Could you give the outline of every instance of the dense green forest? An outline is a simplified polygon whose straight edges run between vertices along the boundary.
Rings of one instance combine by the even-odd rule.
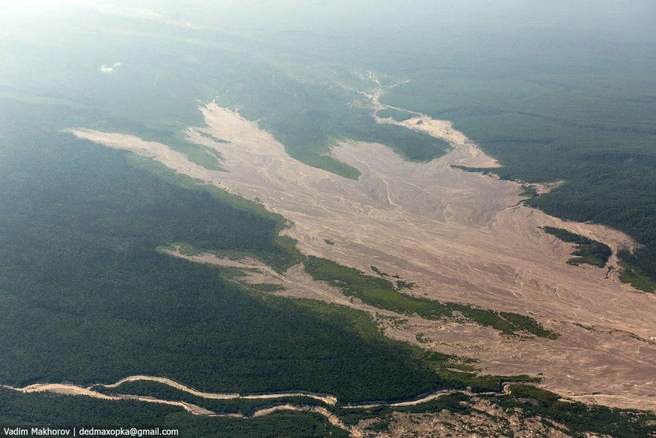
[[[221,271],[158,253],[155,247],[183,241],[197,248],[243,250],[258,257],[286,259],[289,250],[276,244],[277,222],[273,218],[238,209],[204,191],[185,189],[129,165],[126,154],[75,139],[72,135],[32,129],[29,135],[4,129],[1,167],[0,225],[4,231],[0,237],[0,298],[2,302],[0,380],[11,385],[23,385],[38,381],[111,382],[132,374],[163,375],[205,390],[255,392],[300,389],[332,393],[345,400],[390,399],[409,397],[441,386],[441,379],[430,371],[413,349],[384,339],[367,316],[351,311],[330,311],[330,305],[303,306],[286,299],[247,293],[222,278]]]
[[[577,256],[567,261],[568,264],[577,265],[585,263],[600,267],[604,267],[612,253],[611,249],[606,245],[585,237],[568,231],[564,229],[546,226],[543,230],[548,234],[553,235],[562,241],[576,244],[576,250],[570,254]]]
[[[565,181],[563,185],[546,194],[528,200],[527,204],[564,219],[604,224],[627,233],[643,245],[633,256],[624,257],[627,274],[621,278],[645,289],[656,277],[656,82],[654,78],[654,41],[637,43],[586,38],[574,43],[561,36],[550,36],[550,41],[543,35],[510,45],[497,34],[482,41],[440,41],[425,27],[410,33],[388,36],[370,29],[379,43],[359,45],[347,54],[340,50],[340,43],[323,36],[310,33],[303,34],[321,53],[338,63],[346,59],[354,65],[377,72],[380,84],[386,91],[381,100],[386,104],[448,120],[502,164],[496,171],[502,178],[534,182]],[[403,120],[409,116],[396,110],[383,110],[377,114]],[[353,86],[367,89],[378,85],[352,79]],[[422,38],[435,44],[412,46],[413,42]],[[272,118],[268,126],[274,133],[278,122]],[[409,157],[422,159],[429,156],[424,152]],[[518,32],[512,27],[506,32]],[[480,57],[488,62],[476,62]]]
[[[22,427],[79,428],[85,427],[104,428],[177,429],[180,437],[211,438],[283,436],[300,438],[333,436],[338,437],[347,437],[348,433],[332,425],[323,417],[314,413],[291,412],[280,412],[265,416],[246,420],[233,418],[199,418],[176,407],[131,401],[110,401],[51,394],[21,394],[0,387],[0,421],[3,427],[0,434],[5,437],[4,428]]]
[[[167,385],[149,381],[124,382],[116,388],[105,388],[99,385],[94,386],[93,390],[109,395],[133,395],[154,397],[161,400],[182,401],[207,409],[217,414],[239,414],[250,417],[254,414],[255,410],[275,406],[283,405],[287,403],[297,406],[324,406],[323,403],[313,398],[305,397],[282,397],[268,400],[248,399],[221,400],[198,397],[184,391],[178,390]]]
[[[650,74],[635,69],[624,74],[605,72],[535,74],[529,78],[511,73],[472,74],[464,71],[457,72],[426,70],[418,74],[411,73],[413,80],[394,89],[382,100],[387,103],[425,113],[433,117],[456,121],[455,126],[475,141],[487,152],[499,160],[504,167],[494,171],[504,178],[533,182],[566,181],[563,185],[546,194],[530,199],[527,203],[557,217],[583,222],[588,221],[604,224],[628,233],[644,246],[629,260],[635,271],[656,280],[656,129],[656,83]]]
[[[537,415],[566,426],[570,434],[575,437],[588,437],[590,432],[609,436],[626,437],[642,437],[653,436],[656,432],[655,414],[648,412],[642,412],[633,410],[613,409],[602,406],[594,406],[562,400],[557,394],[530,386],[522,385],[511,385],[511,395],[501,398],[499,405],[505,408],[522,408],[524,416]]]
[[[376,116],[382,118],[391,118],[398,122],[402,122],[411,118],[415,116],[411,113],[397,110],[392,108],[380,110],[376,111]]]
[[[444,388],[498,391],[506,378],[458,372],[457,358],[424,351],[384,337],[368,314],[311,300],[290,300],[244,289],[223,277],[223,270],[182,260],[158,252],[156,248],[181,242],[200,249],[241,252],[268,261],[281,270],[298,260],[298,251],[277,236],[284,219],[242,200],[215,190],[202,190],[166,170],[123,152],[105,148],[56,130],[73,116],[60,108],[50,117],[43,107],[3,100],[3,117],[14,121],[2,125],[0,213],[0,300],[2,304],[0,381],[16,387],[38,382],[109,383],[134,374],[165,376],[205,391],[251,393],[302,390],[334,394],[342,403],[372,400],[397,400]],[[47,400],[60,406],[39,416],[35,407],[22,416],[1,408],[17,425],[54,418],[72,402],[55,397]],[[118,403],[103,425],[134,414],[158,420],[169,411],[143,407],[127,414],[130,405]],[[236,402],[208,406],[221,411],[247,412],[256,406]],[[78,418],[80,408],[94,411],[97,401],[86,401],[59,420]],[[44,117],[41,126],[18,123],[19,114],[40,115]],[[11,397],[39,407],[42,399],[9,393]],[[200,422],[188,426],[213,428],[217,424]],[[312,416],[300,423],[319,428]]]
[[[656,431],[656,426],[653,422],[656,418],[653,413],[630,410],[612,409],[600,406],[588,406],[581,403],[564,401],[556,394],[531,386],[518,384],[511,386],[511,394],[501,396],[477,395],[511,412],[516,409],[520,410],[521,418],[538,417],[552,427],[556,424],[564,426],[563,432],[572,437],[588,437],[589,433],[604,434],[611,436],[633,438],[652,436]],[[335,411],[347,424],[354,423],[363,418],[379,418],[378,426],[384,430],[395,412],[414,413],[438,412],[446,410],[455,414],[468,415],[475,412],[482,413],[471,405],[472,397],[462,393],[455,393],[424,404],[399,408],[386,406],[358,410],[340,409]]]
[[[656,279],[656,151],[656,82],[654,78],[654,41],[642,35],[629,38],[591,37],[556,20],[549,21],[550,33],[525,28],[522,22],[493,21],[479,33],[460,38],[446,22],[443,34],[423,21],[411,31],[396,33],[375,26],[352,30],[338,39],[331,34],[308,30],[238,38],[219,29],[169,27],[155,20],[139,22],[139,32],[129,24],[92,9],[52,11],[53,16],[27,22],[11,22],[1,30],[11,38],[0,40],[0,48],[12,62],[0,73],[0,95],[43,105],[77,108],[79,126],[132,133],[143,138],[164,141],[215,168],[221,165],[206,153],[186,143],[181,132],[188,125],[202,125],[198,104],[216,99],[219,104],[230,106],[275,135],[292,155],[304,162],[356,179],[358,171],[325,155],[334,140],[348,138],[386,143],[411,160],[428,160],[448,150],[445,143],[394,125],[377,126],[360,91],[378,86],[361,75],[368,70],[374,71],[386,92],[382,102],[455,122],[456,126],[505,166],[498,171],[502,177],[532,182],[566,181],[561,187],[527,202],[561,218],[602,223],[626,232],[644,245],[634,257],[624,257],[635,273]],[[114,74],[98,74],[98,66],[110,59],[120,59],[123,63]],[[37,44],[25,29],[39,25],[49,33]],[[77,27],[63,25],[73,19],[80,21]],[[98,33],[96,29],[112,29],[112,34]],[[379,114],[403,116],[390,110]]]
[[[242,251],[264,259],[297,260],[296,251],[275,237],[284,220],[256,206],[218,192],[189,187],[167,171],[130,157],[127,153],[104,148],[53,129],[70,117],[60,110],[40,127],[3,123],[0,168],[1,227],[8,232],[1,234],[0,298],[3,304],[1,374],[2,382],[18,386],[42,381],[79,383],[112,382],[131,374],[149,374],[169,377],[203,390],[248,393],[296,389],[337,394],[341,403],[374,400],[396,400],[443,388],[500,391],[502,382],[513,378],[470,374],[454,357],[421,351],[383,337],[367,314],[309,300],[294,301],[246,291],[223,278],[221,270],[166,256],[155,248],[182,241],[201,249]],[[251,420],[194,417],[176,408],[130,402],[111,402],[46,394],[25,395],[1,389],[2,424],[21,426],[114,426],[137,423],[141,426],[178,428],[188,436],[258,436],[285,431],[285,436],[339,436],[343,433],[315,414],[283,413]],[[195,403],[219,412],[248,414],[263,404],[244,401],[210,402],[154,385],[132,384],[121,389],[127,393],[139,393]],[[366,285],[373,282],[381,296],[402,297],[391,282],[330,265],[337,270],[331,281],[341,282],[350,294],[367,293]],[[466,414],[461,394],[407,410],[411,412],[429,412],[447,409]],[[43,107],[3,101],[12,114],[49,114]],[[344,412],[346,420],[391,415],[391,408]],[[596,430],[600,428],[583,411],[571,420],[582,424],[581,430]],[[493,327],[498,323],[523,324],[530,320],[513,321],[513,314],[491,314]],[[625,415],[610,409],[615,430],[628,427]],[[490,311],[436,304],[438,312]],[[430,304],[423,299],[400,302],[416,311]],[[326,264],[313,265],[309,259],[310,271],[318,275]],[[284,401],[305,405],[317,402],[297,398]],[[643,420],[630,426],[644,432]]]
[[[284,412],[249,419],[196,417],[178,408],[134,401],[108,401],[43,393],[39,394],[20,394],[0,387],[0,420],[4,427],[110,427],[166,428],[179,430],[181,437],[230,437],[234,436],[253,437],[272,436],[303,437],[348,436],[347,432],[333,426],[322,416],[310,413]],[[656,431],[656,419],[653,413],[593,406],[563,401],[557,394],[530,386],[518,384],[511,387],[511,394],[502,396],[477,395],[511,412],[520,412],[522,418],[538,417],[550,425],[559,424],[567,428],[562,431],[573,437],[584,437],[591,433],[630,438],[653,436]],[[415,413],[426,413],[448,411],[454,414],[466,415],[481,411],[472,406],[472,396],[457,392],[420,405],[401,407],[380,406],[373,408],[349,409],[337,406],[328,408],[349,426],[363,419],[379,419],[367,429],[372,432],[387,430],[394,412]]]
[[[566,181],[561,187],[526,202],[561,218],[602,223],[629,233],[644,245],[634,254],[619,252],[625,268],[624,279],[646,290],[656,290],[656,122],[655,45],[610,41],[604,36],[574,39],[569,34],[548,38],[517,26],[503,27],[503,35],[514,37],[510,46],[502,38],[432,23],[433,18],[411,29],[380,27],[331,28],[324,32],[305,29],[244,37],[227,30],[135,16],[128,13],[68,5],[38,17],[0,15],[0,48],[6,60],[0,72],[0,383],[20,386],[37,382],[109,383],[134,373],[165,376],[202,390],[245,393],[298,390],[332,393],[343,403],[403,399],[444,388],[499,391],[504,380],[527,381],[528,377],[479,376],[455,357],[427,352],[384,338],[368,314],[314,301],[284,299],[234,284],[229,270],[203,266],[158,253],[156,248],[185,243],[197,249],[253,255],[280,271],[304,259],[290,239],[277,236],[286,220],[236,196],[196,186],[195,182],[129,155],[76,139],[60,130],[77,126],[132,134],[168,144],[209,169],[221,170],[221,156],[185,141],[184,128],[204,124],[198,106],[213,100],[233,109],[275,135],[294,158],[352,179],[360,173],[326,154],[342,138],[387,143],[406,159],[426,162],[448,151],[447,143],[396,126],[375,124],[366,93],[382,86],[385,103],[450,121],[502,163],[501,177],[533,182]],[[110,402],[49,394],[21,394],[0,388],[0,421],[5,425],[116,426],[128,424],[178,428],[187,436],[344,436],[321,416],[304,413],[284,413],[248,420],[193,417],[180,409],[128,401]],[[372,277],[325,260],[308,258],[305,266],[316,278],[342,287],[345,293],[382,308],[434,318],[458,314],[508,335],[525,331],[548,339],[556,336],[530,318],[457,304],[426,301],[399,292],[412,283]],[[510,395],[490,399],[562,423],[581,436],[585,431],[622,436],[654,435],[653,415],[563,402],[557,395],[517,385]],[[251,413],[258,403],[240,401],[208,403],[157,385],[131,384],[116,390],[186,400],[223,412]],[[402,410],[468,412],[468,395],[457,393],[431,403]],[[335,412],[352,422],[377,415],[390,419],[392,408],[349,410],[337,405]],[[403,120],[407,113],[387,109],[377,114]],[[121,61],[112,73],[101,72],[100,65]],[[605,254],[605,248],[597,247],[583,259]],[[304,397],[291,403],[310,404]]]
[[[534,182],[565,181],[562,186],[527,202],[551,215],[571,220],[604,224],[628,233],[643,245],[633,257],[624,257],[632,272],[631,279],[649,285],[648,278],[656,279],[656,59],[656,38],[647,16],[653,15],[653,3],[638,1],[628,7],[622,2],[608,2],[602,7],[583,0],[569,8],[514,1],[506,9],[479,2],[442,2],[433,6],[443,13],[428,14],[428,4],[407,5],[407,11],[378,11],[392,21],[385,25],[373,24],[349,30],[348,37],[337,39],[326,33],[306,31],[280,36],[280,46],[307,56],[312,55],[377,73],[378,84],[359,82],[359,87],[383,87],[382,103],[450,121],[504,166],[496,171],[503,178]],[[411,15],[414,28],[396,27],[395,22]],[[404,118],[404,114],[389,110],[377,114]]]

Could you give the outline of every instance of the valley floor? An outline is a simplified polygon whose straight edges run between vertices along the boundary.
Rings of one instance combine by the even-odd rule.
[[[282,233],[295,238],[302,253],[332,260],[375,276],[372,267],[416,285],[404,292],[417,297],[469,304],[488,309],[529,315],[561,336],[554,340],[526,336],[507,337],[492,329],[456,321],[431,321],[402,315],[402,322],[379,318],[386,334],[436,351],[473,358],[482,372],[497,374],[524,374],[543,377],[542,386],[572,399],[618,407],[656,410],[656,323],[656,296],[636,291],[616,278],[617,260],[614,255],[607,269],[566,265],[573,246],[541,231],[544,226],[563,228],[609,245],[614,250],[635,248],[634,242],[623,233],[598,225],[566,222],[521,205],[521,184],[459,170],[451,166],[493,167],[498,164],[449,123],[418,115],[401,123],[388,119],[378,121],[397,124],[444,139],[452,145],[451,153],[427,163],[406,162],[385,145],[344,141],[333,147],[331,156],[358,169],[362,175],[356,182],[293,160],[275,138],[238,114],[211,103],[201,108],[207,126],[187,128],[188,140],[220,152],[225,172],[206,169],[163,144],[144,141],[134,136],[77,128],[69,131],[78,137],[153,159],[178,172],[264,205],[270,211],[281,214],[293,225]],[[281,284],[285,289],[275,293],[344,304],[384,316],[395,316],[344,296],[339,289],[312,280],[298,265],[281,275],[254,261],[243,261],[236,266],[257,269],[255,282]],[[235,263],[209,255],[188,256],[172,249],[171,254],[205,263],[226,264]]]

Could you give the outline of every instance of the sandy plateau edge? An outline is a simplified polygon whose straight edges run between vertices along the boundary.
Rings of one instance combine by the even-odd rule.
[[[443,301],[454,301],[502,311],[516,312],[531,316],[562,335],[558,340],[506,338],[494,331],[471,324],[450,324],[409,317],[404,326],[388,327],[386,334],[416,343],[415,332],[424,333],[422,347],[478,359],[484,372],[503,374],[542,374],[544,387],[582,400],[594,397],[597,402],[613,406],[656,409],[656,296],[635,291],[601,269],[566,265],[572,247],[543,232],[539,227],[555,225],[606,243],[614,249],[634,247],[634,242],[626,235],[603,226],[566,222],[518,204],[521,185],[451,168],[452,163],[480,168],[496,163],[447,122],[418,117],[398,124],[448,140],[454,148],[449,154],[428,163],[405,162],[389,148],[378,144],[345,142],[331,150],[334,157],[361,170],[359,181],[348,180],[289,158],[282,145],[255,123],[212,103],[201,108],[207,126],[187,128],[188,140],[218,150],[224,158],[222,165],[228,172],[209,171],[162,144],[143,141],[137,137],[80,129],[69,130],[73,135],[119,149],[129,150],[162,163],[175,171],[263,204],[269,210],[283,215],[295,225],[284,232],[298,240],[298,247],[304,254],[321,256],[375,275],[370,265],[418,285],[408,293]],[[349,300],[307,279],[297,266],[278,281],[293,283],[304,281],[303,287],[290,287],[292,294],[348,304]],[[218,143],[202,134],[210,134],[229,143]]]

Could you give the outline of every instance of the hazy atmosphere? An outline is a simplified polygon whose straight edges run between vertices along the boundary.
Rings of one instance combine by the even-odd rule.
[[[582,436],[644,437],[656,435],[656,119],[656,4],[652,1],[336,1],[32,1],[0,3],[0,308],[0,436],[115,434],[125,431],[143,436],[221,437]]]

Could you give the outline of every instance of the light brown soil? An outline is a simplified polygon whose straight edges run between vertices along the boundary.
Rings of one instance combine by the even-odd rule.
[[[444,437],[468,437],[475,438],[506,437],[511,436],[519,438],[541,437],[562,438],[570,436],[563,432],[564,427],[547,426],[542,422],[540,417],[533,417],[525,418],[520,410],[513,412],[503,411],[483,400],[479,400],[471,406],[481,412],[475,411],[469,414],[457,414],[444,410],[438,413],[418,414],[394,413],[388,431],[380,434],[380,438],[408,436],[443,438]]]
[[[75,396],[84,396],[104,400],[123,400],[127,399],[138,400],[143,402],[168,405],[180,407],[184,409],[188,412],[194,415],[207,416],[214,416],[214,413],[206,409],[189,403],[178,401],[173,401],[156,399],[152,397],[126,395],[110,396],[91,390],[93,389],[67,384],[36,384],[21,388],[15,388],[7,386],[2,387],[25,393],[34,393],[45,392]],[[151,378],[150,381],[156,378]]]
[[[406,162],[387,147],[376,144],[345,142],[331,150],[334,157],[361,170],[363,176],[355,182],[293,160],[272,136],[231,111],[210,104],[201,108],[208,126],[187,129],[188,140],[219,150],[224,158],[222,165],[228,172],[209,171],[162,144],[143,141],[135,137],[82,129],[70,130],[76,136],[152,158],[179,172],[261,203],[271,211],[282,214],[295,225],[284,232],[298,240],[302,253],[325,257],[371,274],[370,265],[418,285],[408,293],[433,299],[466,303],[486,308],[529,315],[562,335],[558,340],[506,338],[495,331],[470,324],[443,323],[412,318],[397,328],[389,326],[387,334],[417,343],[414,333],[422,332],[427,343],[421,346],[478,359],[484,372],[504,374],[543,374],[545,387],[565,395],[585,398],[594,395],[600,403],[625,407],[656,409],[656,296],[638,292],[612,278],[606,278],[606,269],[570,266],[565,263],[574,248],[539,229],[547,225],[563,228],[608,244],[612,249],[635,247],[629,236],[599,225],[565,222],[519,204],[520,184],[451,169],[452,164],[480,167],[496,164],[450,124],[422,117],[405,121],[401,125],[449,140],[454,148],[448,155],[428,163]],[[332,291],[327,292],[306,278],[304,288],[295,288],[297,294],[339,302],[345,301]],[[205,131],[230,143],[218,143],[200,134]]]
[[[209,399],[227,400],[240,399],[249,399],[253,400],[260,399],[275,399],[287,397],[307,397],[316,399],[330,405],[336,404],[337,400],[334,396],[322,394],[318,394],[303,392],[282,392],[270,394],[246,395],[242,395],[234,393],[208,393],[195,390],[184,385],[166,378],[139,375],[124,378],[113,384],[99,385],[108,388],[115,388],[126,382],[139,381],[151,381],[160,383],[188,393],[198,397]],[[49,387],[46,385],[35,385],[38,387]]]
[[[533,183],[529,185],[534,188],[538,194],[543,194],[548,193],[553,190],[561,186],[566,182],[563,180],[553,181],[555,182],[545,183]]]

